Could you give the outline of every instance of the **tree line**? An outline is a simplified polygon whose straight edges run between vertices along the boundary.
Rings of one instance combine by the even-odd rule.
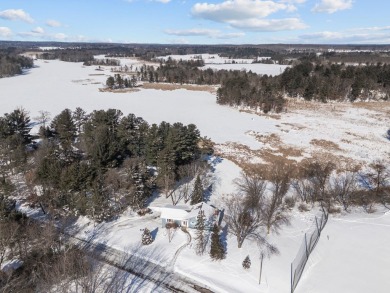
[[[80,108],[73,111],[66,109],[54,118],[49,125],[42,125],[40,129],[41,142],[32,145],[32,138],[29,133],[31,128],[30,117],[24,109],[18,109],[0,118],[0,135],[1,139],[0,154],[2,181],[5,188],[10,181],[6,178],[12,173],[24,172],[31,196],[29,200],[49,214],[59,214],[90,215],[94,220],[102,221],[120,213],[129,206],[136,210],[143,208],[147,200],[156,189],[166,193],[174,187],[175,183],[185,177],[188,179],[188,172],[183,171],[200,162],[203,149],[199,148],[200,132],[194,124],[184,125],[180,123],[171,124],[166,122],[151,125],[141,118],[131,114],[124,116],[120,110],[114,109],[94,111],[88,114]],[[48,121],[47,113],[42,112],[41,122]]]
[[[24,68],[25,69],[32,68],[34,64],[33,65],[33,60],[30,58],[15,54],[3,52],[0,51],[0,78],[13,76],[15,75],[22,74]]]

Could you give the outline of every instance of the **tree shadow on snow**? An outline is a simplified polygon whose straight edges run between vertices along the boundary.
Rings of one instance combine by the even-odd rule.
[[[153,239],[154,241],[156,239],[159,228],[158,227],[156,228],[150,232]]]

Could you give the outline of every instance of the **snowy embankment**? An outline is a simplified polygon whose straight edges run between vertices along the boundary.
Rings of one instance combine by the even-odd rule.
[[[371,214],[356,211],[349,214],[330,217],[327,224],[324,229],[320,240],[310,257],[301,280],[296,289],[296,293],[314,292],[318,293],[337,292],[348,292],[361,293],[368,292],[385,293],[389,292],[390,284],[389,274],[390,270],[390,211],[382,211]]]

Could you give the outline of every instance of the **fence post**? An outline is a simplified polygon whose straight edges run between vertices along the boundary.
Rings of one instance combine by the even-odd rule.
[[[308,259],[309,255],[307,243],[307,239],[306,234],[305,232],[305,241],[306,255],[306,259]]]
[[[317,217],[315,217],[316,225],[319,237],[321,233],[321,227],[318,226],[318,222]]]
[[[293,265],[291,262],[291,293],[293,293],[294,292],[293,283],[294,282],[293,277]]]

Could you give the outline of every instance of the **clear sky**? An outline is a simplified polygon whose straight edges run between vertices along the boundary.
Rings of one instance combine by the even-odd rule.
[[[113,42],[128,43],[237,44],[292,43],[365,44],[390,44],[390,0],[384,0],[246,0],[77,0],[0,0],[0,40],[53,41]]]

